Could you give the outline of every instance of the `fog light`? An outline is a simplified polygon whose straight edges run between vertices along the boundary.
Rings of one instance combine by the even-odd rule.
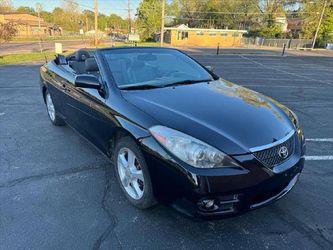
[[[203,202],[206,208],[208,209],[213,207],[215,202],[214,200],[204,200]]]
[[[205,200],[200,200],[202,201],[198,203],[200,204],[198,204],[200,209],[208,211],[213,211],[218,209],[218,205],[217,205],[215,200],[213,199],[203,199]]]

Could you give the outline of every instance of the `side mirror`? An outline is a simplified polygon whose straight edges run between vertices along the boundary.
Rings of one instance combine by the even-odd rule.
[[[101,84],[99,80],[96,76],[90,75],[77,75],[75,79],[75,87],[89,88],[94,89],[101,89]]]
[[[205,66],[206,69],[211,72],[214,72],[214,68],[211,66]]]

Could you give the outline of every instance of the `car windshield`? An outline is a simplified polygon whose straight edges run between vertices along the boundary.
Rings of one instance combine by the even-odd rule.
[[[213,80],[213,76],[207,72],[204,68],[189,57],[179,51],[172,49],[150,48],[124,48],[120,49],[112,49],[103,51],[104,57],[108,65],[112,75],[116,83],[120,89],[127,89],[145,87],[159,87],[170,86],[173,84],[188,84],[203,81],[208,81]]]

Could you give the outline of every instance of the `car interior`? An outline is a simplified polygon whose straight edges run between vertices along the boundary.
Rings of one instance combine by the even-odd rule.
[[[185,64],[180,64],[174,56],[159,54],[155,55],[150,53],[139,53],[136,55],[117,55],[107,54],[106,57],[111,72],[114,79],[118,86],[157,81],[177,81],[178,79],[191,78],[195,73]],[[86,49],[81,49],[66,57],[65,65],[61,63],[68,70],[78,75],[83,74],[91,74],[100,77],[99,70],[94,54],[94,51],[90,51]],[[181,72],[190,72],[186,74]],[[172,63],[166,63],[164,62],[174,62]],[[178,69],[182,66],[182,70]]]
[[[132,62],[126,58],[118,58],[115,60],[113,60],[112,69],[111,68],[114,79],[121,85],[131,82],[142,82],[153,78],[152,74],[157,73],[151,68],[144,64],[142,60],[136,60]],[[92,53],[85,49],[80,49],[73,54],[68,56],[67,60],[69,68],[76,74],[91,74],[99,76],[99,69],[95,58]]]
[[[67,57],[68,64],[71,69],[77,74],[92,74],[98,76],[99,74],[99,69],[96,61],[95,58],[88,50],[84,49],[80,49],[73,54]]]

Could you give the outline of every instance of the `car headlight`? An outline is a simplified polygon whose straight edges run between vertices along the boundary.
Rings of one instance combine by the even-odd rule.
[[[236,162],[224,153],[205,143],[201,141],[183,133],[167,127],[161,126],[155,126],[149,129],[149,130],[155,139],[161,144],[170,152],[181,160],[190,165],[197,168],[208,168],[231,167],[240,167]]]
[[[292,110],[288,109],[289,111],[290,116],[289,114],[289,116],[292,121],[294,125],[298,136],[303,143],[305,140],[302,128],[300,127],[298,118],[297,116]]]
[[[290,114],[289,116],[291,119],[296,129],[300,128],[299,127],[299,120],[297,116],[292,110],[288,109]]]

